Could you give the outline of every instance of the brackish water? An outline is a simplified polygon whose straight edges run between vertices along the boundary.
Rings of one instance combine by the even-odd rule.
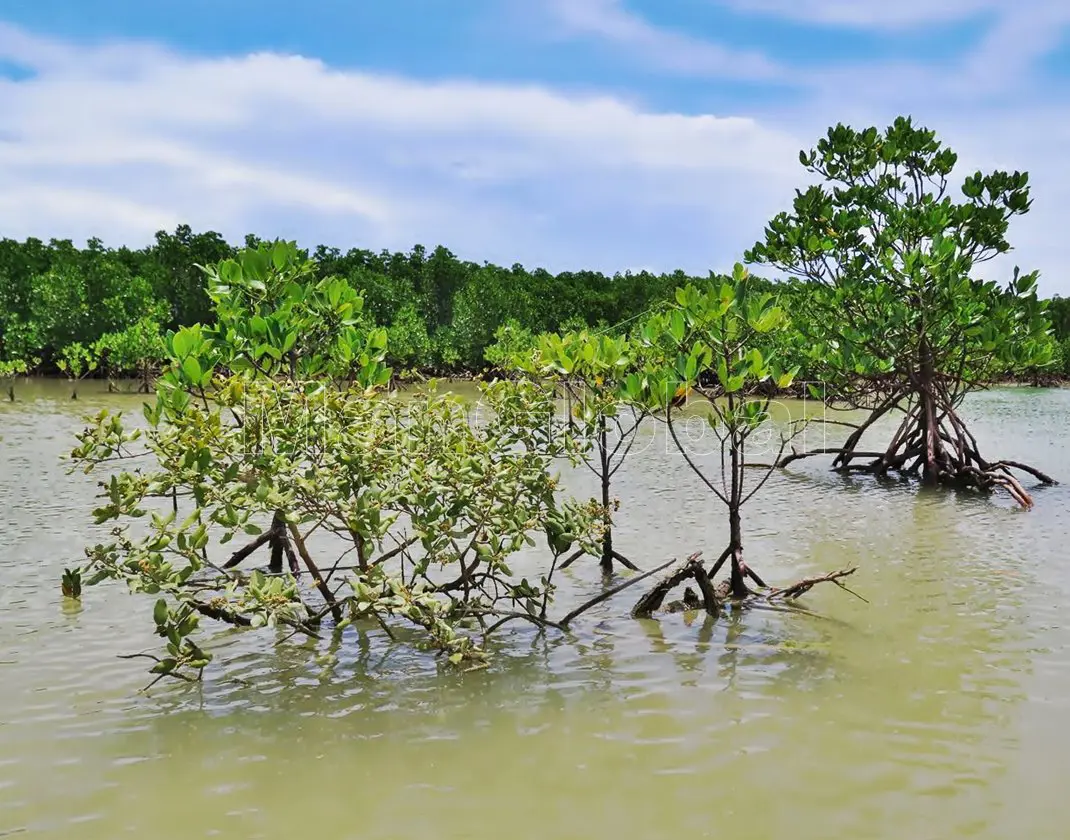
[[[441,670],[430,657],[349,630],[341,647],[296,641],[273,647],[264,634],[222,633],[212,641],[217,658],[200,687],[161,683],[146,696],[144,664],[115,657],[156,646],[149,599],[112,584],[85,590],[81,608],[63,604],[58,583],[62,568],[80,562],[83,545],[102,536],[88,521],[96,477],[67,474],[61,461],[83,412],[122,404],[138,415],[141,399],[82,384],[75,402],[66,383],[30,382],[17,385],[17,403],[0,403],[0,836],[76,838],[324,838],[329,840],[655,838],[1020,838],[1060,840],[1070,835],[1070,630],[1063,617],[1070,598],[1070,484],[1035,490],[1036,509],[1019,512],[1005,498],[986,499],[841,479],[818,457],[773,478],[745,512],[749,561],[773,584],[857,563],[851,585],[869,604],[830,586],[816,588],[804,602],[824,618],[752,611],[711,621],[677,614],[639,623],[626,617],[643,584],[578,619],[572,639],[520,627],[503,641],[488,671],[464,674]],[[618,476],[618,547],[645,568],[700,548],[715,558],[726,540],[722,515],[653,427]],[[1028,461],[1070,482],[1070,391],[1001,389],[971,398],[964,410],[986,453]],[[601,589],[598,567],[590,560],[564,573],[557,615]],[[566,482],[586,495],[595,489],[580,472]],[[333,669],[305,649],[314,644],[337,659]]]

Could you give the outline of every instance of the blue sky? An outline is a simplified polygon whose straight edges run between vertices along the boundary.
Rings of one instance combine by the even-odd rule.
[[[185,222],[238,238],[247,231],[346,246],[402,248],[443,243],[465,258],[561,268],[690,270],[727,269],[806,180],[796,156],[834,122],[884,125],[900,113],[911,113],[959,150],[962,168],[1029,169],[1034,187],[1034,211],[1011,228],[1016,252],[991,270],[1007,274],[1015,263],[1042,270],[1042,291],[1070,294],[1063,209],[1070,200],[1070,171],[1064,161],[1070,130],[1070,4],[1063,0],[556,0],[306,0],[301,4],[242,0],[36,0],[0,7],[0,235],[87,238],[141,245],[158,229]]]

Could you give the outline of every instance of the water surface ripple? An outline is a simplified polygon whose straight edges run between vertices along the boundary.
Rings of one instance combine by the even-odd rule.
[[[140,400],[81,389],[77,403],[56,383],[26,383],[0,413],[0,836],[107,838],[124,836],[282,838],[312,833],[327,838],[647,838],[736,836],[750,838],[1065,838],[1070,806],[1065,792],[1070,763],[1070,630],[1061,618],[1070,590],[1070,483],[1036,491],[1036,510],[1021,513],[1006,502],[833,476],[822,459],[800,462],[772,480],[746,511],[747,553],[771,582],[858,563],[852,585],[868,604],[830,587],[814,590],[805,603],[819,618],[755,611],[711,621],[674,616],[640,623],[626,617],[633,597],[606,602],[580,620],[571,639],[520,629],[501,641],[489,671],[461,676],[377,635],[348,633],[342,646],[294,641],[274,646],[247,634],[222,632],[212,642],[221,663],[202,687],[163,686],[143,696],[144,671],[115,655],[154,647],[149,599],[131,597],[114,585],[87,590],[81,609],[62,603],[58,577],[100,533],[87,523],[96,478],[67,474],[58,457],[69,449],[82,412],[121,403],[137,414]],[[699,548],[716,557],[726,538],[722,516],[655,428],[619,475],[619,548],[645,567]],[[985,451],[1032,462],[1070,482],[1070,392],[1003,388],[971,398],[965,411]],[[601,589],[597,568],[591,562],[574,566],[562,579],[561,612]],[[578,493],[592,493],[591,477],[575,472],[566,480]]]

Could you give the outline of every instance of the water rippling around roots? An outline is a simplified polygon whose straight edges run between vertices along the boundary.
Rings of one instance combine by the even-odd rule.
[[[107,838],[126,836],[282,838],[310,832],[329,838],[646,838],[735,836],[751,838],[1064,838],[1070,807],[1064,791],[1070,764],[1070,632],[1061,617],[1070,589],[1066,542],[1070,529],[1070,484],[1036,490],[1036,509],[1020,512],[1005,501],[836,477],[818,457],[774,477],[745,513],[748,559],[773,583],[857,563],[851,585],[868,604],[830,586],[815,589],[805,601],[816,617],[755,610],[711,620],[674,614],[657,622],[627,618],[636,590],[603,603],[579,620],[571,639],[519,627],[496,646],[493,664],[485,673],[457,674],[375,633],[347,633],[341,645],[292,640],[273,646],[261,635],[222,631],[211,643],[219,661],[200,688],[163,684],[143,696],[144,669],[115,655],[154,647],[149,600],[107,585],[87,590],[81,608],[63,605],[57,581],[99,532],[87,523],[96,478],[67,474],[58,457],[69,449],[81,413],[107,405],[140,406],[137,398],[82,391],[76,403],[59,383],[22,383],[18,402],[0,408],[0,836]],[[716,557],[726,540],[723,517],[656,428],[619,475],[619,548],[645,568],[699,548]],[[985,450],[1028,461],[1070,480],[1069,392],[1003,388],[970,399],[965,411]],[[594,561],[576,564],[562,576],[559,612],[601,590]],[[566,481],[577,493],[592,493],[591,477],[575,472]]]

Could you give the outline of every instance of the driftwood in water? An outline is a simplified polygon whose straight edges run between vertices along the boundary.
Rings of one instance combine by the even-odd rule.
[[[707,572],[695,553],[667,574],[634,605],[631,615],[636,618],[649,618],[663,606],[665,599],[672,590],[686,580],[693,579],[698,586],[701,598],[689,586],[685,591],[683,600],[668,604],[668,611],[673,612],[703,608],[711,615],[717,615],[723,602],[731,598],[740,603],[749,603],[759,601],[789,600],[801,596],[820,583],[830,582],[864,601],[867,600],[843,584],[841,580],[855,573],[857,568],[853,567],[810,578],[805,578],[787,587],[760,592],[748,589],[745,596],[734,595],[731,581],[726,580],[716,587],[712,584],[712,578],[724,563],[725,555],[721,557],[711,572]]]
[[[640,598],[632,610],[632,616],[636,618],[648,618],[661,607],[666,597],[671,590],[686,580],[694,579],[702,596],[702,604],[708,614],[716,616],[719,612],[720,604],[709,576],[699,558],[700,554],[694,553],[661,579],[653,588]]]
[[[785,599],[794,599],[806,593],[818,583],[827,582],[833,583],[861,600],[866,601],[866,599],[851,590],[842,583],[842,579],[851,575],[857,571],[857,567],[849,567],[849,568],[829,573],[825,575],[803,579],[787,587],[773,590],[765,595],[766,600]]]

